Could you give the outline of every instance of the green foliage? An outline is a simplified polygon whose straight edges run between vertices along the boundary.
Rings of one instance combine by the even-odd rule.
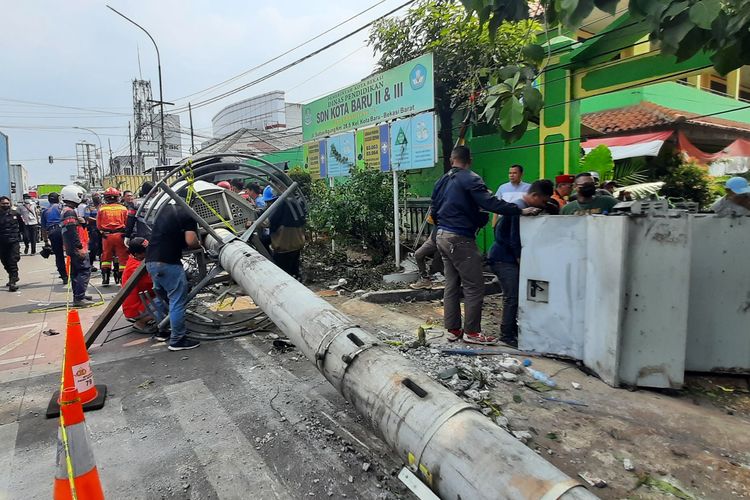
[[[602,144],[593,149],[582,159],[581,166],[581,171],[587,172],[594,171],[598,172],[603,180],[611,178],[614,170],[614,163],[610,149],[605,145]]]
[[[292,180],[298,183],[300,189],[305,197],[310,201],[312,194],[312,181],[311,177],[310,172],[299,166],[294,166],[296,167],[291,168],[287,173]]]
[[[711,59],[715,68],[721,75],[750,63],[750,3],[746,0],[630,0],[628,6],[630,15],[644,27],[644,34],[648,31],[652,40],[658,42],[662,53],[674,55],[678,62],[686,60],[703,50],[713,54]],[[501,133],[510,141],[523,135],[528,123],[538,121],[539,112],[525,105],[523,120],[515,100],[519,97],[512,88],[510,92],[489,94],[482,118],[501,127]],[[548,28],[554,28],[557,23],[575,31],[593,11],[595,7],[610,14],[615,14],[618,0],[541,0],[541,5]],[[486,23],[491,32],[508,21],[515,21],[529,16],[528,0],[461,0],[469,16],[476,15],[481,25]],[[533,56],[525,60],[533,66],[540,64],[538,48],[523,52]],[[506,69],[496,64],[490,73],[499,73]],[[514,134],[508,134],[508,126],[513,123]]]
[[[453,113],[467,103],[487,81],[491,68],[501,67],[512,63],[516,65],[525,60],[538,60],[544,55],[539,46],[523,49],[532,41],[540,26],[535,21],[526,19],[518,22],[508,22],[515,17],[522,19],[528,17],[528,10],[525,4],[516,6],[516,13],[508,16],[505,21],[485,23],[488,14],[483,11],[478,15],[468,15],[458,2],[451,0],[421,0],[402,17],[384,19],[376,23],[371,30],[368,43],[379,56],[378,70],[386,70],[426,53],[434,53],[436,109],[441,121],[441,131],[440,138],[443,143],[443,152],[449,151],[453,145],[452,122]],[[505,112],[510,115],[505,124],[519,123],[518,107],[516,103]],[[513,92],[517,99],[521,96],[522,90],[514,88]],[[508,0],[507,5],[515,4],[514,0]],[[523,85],[528,79],[519,79]],[[482,4],[481,0],[472,3]],[[494,118],[499,120],[499,113]]]
[[[637,158],[630,158],[616,163],[614,169],[611,179],[617,181],[618,184],[624,186],[646,183],[648,180],[646,161],[642,156]]]
[[[671,167],[666,177],[663,179],[665,183],[661,190],[661,195],[669,199],[680,199],[697,202],[701,208],[708,206],[715,198],[712,193],[711,180],[705,169],[693,162],[688,162]]]
[[[370,168],[359,171],[352,171],[352,175],[344,183],[330,188],[323,179],[313,182],[309,218],[309,228],[315,232],[327,234],[338,241],[362,244],[369,248],[378,250],[385,256],[389,250],[389,235],[393,230],[393,193],[391,175]]]

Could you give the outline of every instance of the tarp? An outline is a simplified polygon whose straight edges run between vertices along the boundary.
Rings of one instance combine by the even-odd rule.
[[[599,145],[603,144],[609,147],[614,160],[642,156],[657,156],[664,143],[673,133],[672,131],[663,131],[653,133],[637,134],[622,136],[591,139],[581,143],[581,147],[587,153]]]
[[[679,149],[702,163],[708,163],[722,159],[733,158],[750,157],[750,141],[743,139],[738,139],[733,142],[720,151],[713,153],[706,153],[690,142],[684,132],[678,132],[678,145]]]

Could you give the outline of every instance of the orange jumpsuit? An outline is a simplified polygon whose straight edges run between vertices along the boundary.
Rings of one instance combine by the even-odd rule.
[[[112,258],[116,255],[118,259],[120,269],[124,269],[129,257],[127,249],[124,243],[124,236],[128,211],[126,207],[118,203],[108,203],[100,206],[97,216],[97,227],[101,233],[103,246],[101,258],[101,265],[102,271],[109,271],[112,267]]]

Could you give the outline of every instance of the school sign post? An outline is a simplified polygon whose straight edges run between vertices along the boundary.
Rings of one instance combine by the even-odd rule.
[[[389,70],[371,76],[353,85],[305,105],[302,110],[303,124],[303,141],[307,142],[333,135],[339,132],[356,129],[429,110],[434,108],[433,56],[431,52]]]
[[[430,52],[391,69],[371,76],[355,84],[302,106],[303,140],[307,145],[307,164],[322,178],[328,177],[333,187],[333,178],[347,176],[356,159],[363,160],[366,166],[392,172],[394,203],[394,237],[396,266],[401,265],[397,171],[432,167],[435,161],[435,132],[434,113],[422,113],[434,109],[434,85],[433,56]],[[357,134],[362,134],[361,147],[357,138]]]

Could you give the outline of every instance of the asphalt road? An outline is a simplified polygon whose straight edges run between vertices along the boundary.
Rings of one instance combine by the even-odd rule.
[[[95,382],[108,385],[109,395],[104,409],[85,414],[105,495],[109,498],[192,498],[196,499],[271,498],[413,498],[396,478],[401,463],[374,434],[363,418],[356,414],[305,358],[295,351],[277,352],[265,336],[206,343],[193,351],[169,352],[164,344],[124,329],[121,320],[90,349]],[[42,304],[64,300],[65,290],[53,276],[52,263],[37,256],[22,258],[21,290],[0,299],[0,499],[50,498],[54,476],[58,420],[43,417],[52,392],[57,388],[63,335],[47,336],[40,332],[53,328],[64,332],[65,312],[28,313]],[[103,307],[81,310],[84,331]]]

